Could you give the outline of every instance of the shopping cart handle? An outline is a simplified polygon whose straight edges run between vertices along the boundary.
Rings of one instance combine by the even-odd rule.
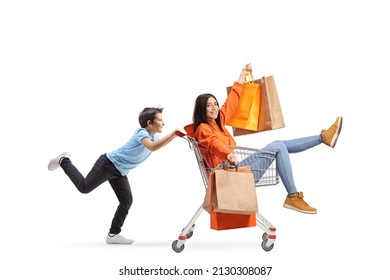
[[[180,137],[182,137],[186,136],[186,134],[182,132],[178,131],[177,131],[174,133]]]

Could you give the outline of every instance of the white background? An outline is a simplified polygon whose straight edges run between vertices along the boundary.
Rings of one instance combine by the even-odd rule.
[[[388,211],[387,205],[389,190],[387,162],[389,155],[387,131],[389,82],[390,46],[388,38],[390,23],[386,1],[232,1],[100,1],[63,1],[1,1],[0,6],[0,58],[1,190],[0,201],[1,279],[8,279],[153,279],[163,277],[119,276],[119,270],[125,266],[129,268],[201,268],[209,271],[206,276],[188,277],[188,279],[214,279],[211,273],[214,266],[273,266],[272,272],[266,279],[307,279],[354,278],[388,279],[389,275],[385,260],[389,250]],[[204,191],[193,153],[183,139],[176,139],[167,147],[155,153],[143,164],[128,175],[135,200],[123,229],[123,234],[136,240],[132,246],[107,246],[104,241],[117,205],[116,197],[107,182],[88,195],[80,194],[61,170],[50,172],[46,168],[50,159],[64,151],[70,152],[72,161],[86,175],[98,156],[124,144],[138,126],[138,113],[144,107],[161,105],[164,109],[165,130],[162,135],[191,122],[194,100],[200,93],[211,92],[223,103],[227,88],[237,79],[241,69],[248,62],[252,63],[254,76],[274,75],[286,123],[284,129],[235,138],[240,145],[260,148],[273,140],[313,135],[330,126],[338,115],[344,115],[343,131],[334,150],[322,145],[304,153],[291,155],[296,183],[308,202],[319,210],[317,215],[306,215],[282,208],[286,193],[282,184],[257,190],[260,210],[277,228],[275,248],[269,253],[260,248],[262,230],[258,228],[218,231],[209,230],[209,218],[206,212],[198,219],[194,235],[182,253],[176,254],[170,247],[202,202]],[[182,275],[165,279],[187,279]],[[245,275],[245,279],[261,279]]]

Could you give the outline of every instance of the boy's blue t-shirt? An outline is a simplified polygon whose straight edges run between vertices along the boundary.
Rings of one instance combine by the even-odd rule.
[[[113,163],[120,173],[124,176],[128,174],[130,170],[136,167],[144,161],[151,155],[151,151],[148,149],[141,143],[143,139],[148,138],[152,141],[155,141],[159,139],[157,135],[153,137],[149,134],[148,130],[144,128],[138,128],[134,134],[128,142],[123,146],[113,151],[106,154],[108,159]]]

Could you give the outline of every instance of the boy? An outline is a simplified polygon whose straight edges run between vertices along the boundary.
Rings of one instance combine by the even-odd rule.
[[[173,140],[176,136],[176,130],[165,136],[160,139],[156,133],[161,133],[164,125],[165,125],[162,116],[163,108],[144,108],[139,115],[139,121],[141,128],[136,129],[134,135],[121,147],[111,152],[104,154],[99,157],[91,170],[85,178],[82,175],[69,159],[69,153],[63,153],[49,162],[48,168],[51,172],[60,166],[76,187],[82,193],[89,193],[104,182],[108,181],[115,193],[119,201],[119,205],[113,218],[109,232],[106,239],[106,244],[132,244],[134,241],[119,234],[123,225],[133,200],[131,190],[127,176],[130,170],[136,167],[147,159],[151,153],[163,147]]]

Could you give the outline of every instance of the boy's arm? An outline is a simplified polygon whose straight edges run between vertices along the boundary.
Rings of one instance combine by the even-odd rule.
[[[158,140],[153,142],[148,138],[144,138],[141,143],[148,149],[151,151],[156,151],[169,143],[176,137],[177,137],[176,131],[178,131],[176,128],[175,130]]]

